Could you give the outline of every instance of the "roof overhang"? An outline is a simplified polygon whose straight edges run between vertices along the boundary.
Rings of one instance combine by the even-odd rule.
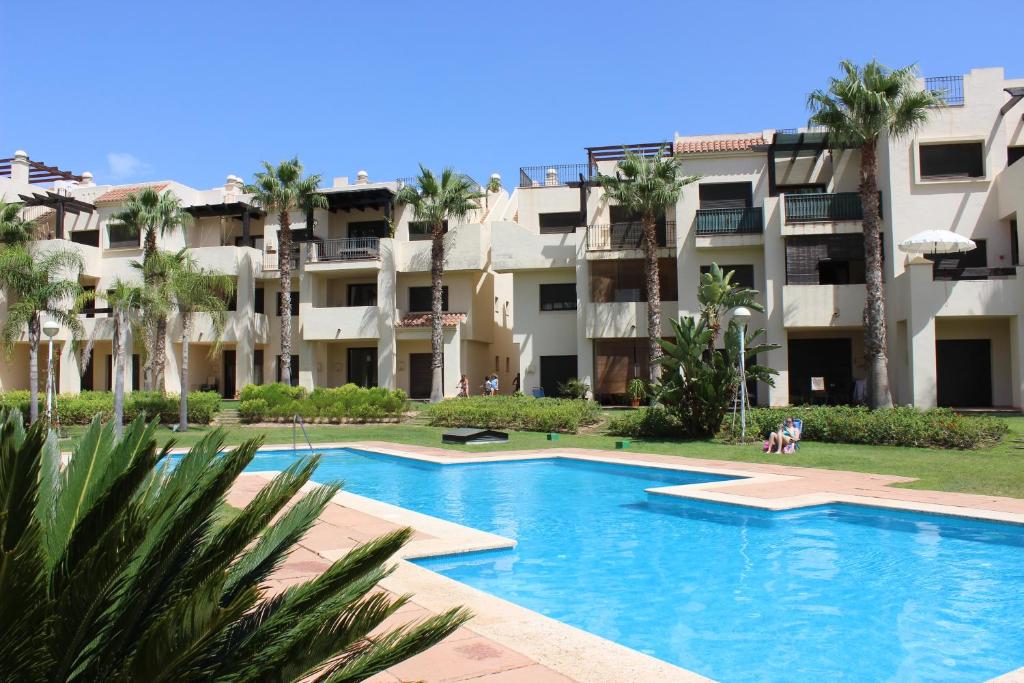
[[[18,195],[26,206],[41,206],[55,209],[61,206],[66,213],[77,214],[94,212],[96,207],[92,204],[70,196],[50,191]]]
[[[374,187],[357,187],[349,186],[342,188],[331,188],[320,190],[319,193],[325,197],[330,211],[361,209],[383,209],[392,205],[397,194],[395,190],[385,185],[378,185]]]
[[[259,218],[265,215],[264,211],[245,202],[236,201],[234,202],[225,202],[200,205],[194,205],[186,207],[183,210],[196,218],[219,217],[233,217],[240,218],[247,213],[250,217]]]

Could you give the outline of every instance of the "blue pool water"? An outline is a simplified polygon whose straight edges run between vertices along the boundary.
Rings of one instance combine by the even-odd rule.
[[[857,681],[981,681],[1024,665],[1024,527],[846,505],[824,506],[780,513],[645,494],[645,488],[716,480],[712,475],[554,459],[478,464],[439,465],[345,449],[326,451],[315,481],[345,480],[345,490],[518,540],[516,549],[419,560],[422,566],[536,611],[707,676],[724,681],[796,681],[829,678]],[[259,454],[250,470],[280,470],[294,459],[294,453]]]

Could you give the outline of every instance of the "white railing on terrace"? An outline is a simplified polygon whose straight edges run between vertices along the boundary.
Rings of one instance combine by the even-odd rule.
[[[380,258],[380,239],[376,237],[359,237],[322,240],[309,243],[306,259],[306,263],[364,260],[374,260]]]

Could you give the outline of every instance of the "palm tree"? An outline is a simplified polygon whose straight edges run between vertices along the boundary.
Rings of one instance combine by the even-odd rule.
[[[812,113],[809,123],[827,128],[830,143],[833,147],[851,148],[860,150],[860,179],[859,194],[862,207],[866,289],[865,318],[865,356],[868,369],[867,386],[868,401],[871,408],[892,407],[888,376],[886,320],[883,282],[879,200],[877,177],[877,146],[883,137],[896,139],[910,135],[929,118],[935,106],[944,102],[940,91],[923,90],[918,86],[915,66],[891,70],[874,60],[862,67],[848,61],[841,62],[842,78],[831,78],[828,90],[816,90],[808,95],[808,106]]]
[[[24,207],[24,203],[14,202],[8,203],[0,199],[0,243],[7,244],[25,244],[34,239],[36,225],[34,221],[25,219],[22,214]]]
[[[105,298],[114,315],[113,346],[113,361],[115,365],[113,370],[114,384],[113,422],[115,433],[120,436],[123,429],[124,415],[126,360],[128,355],[127,340],[128,332],[144,307],[147,290],[143,287],[130,283],[118,278],[112,284],[105,294]]]
[[[647,299],[647,323],[650,381],[656,381],[661,373],[658,358],[663,354],[659,341],[661,334],[661,300],[658,257],[657,224],[659,217],[678,202],[684,186],[698,180],[698,176],[685,176],[681,174],[681,157],[667,154],[666,148],[661,148],[655,156],[644,156],[626,149],[614,175],[598,174],[596,180],[604,189],[606,197],[640,220],[643,232],[644,268]]]
[[[169,457],[169,446],[156,447],[157,422],[134,421],[120,439],[97,418],[81,437],[62,472],[58,450],[40,422],[25,430],[16,414],[0,415],[0,539],[0,681],[325,681],[348,683],[364,680],[423,651],[454,632],[470,615],[459,608],[396,629],[385,624],[412,596],[395,597],[374,589],[394,569],[386,563],[412,536],[411,528],[399,530],[351,550],[314,579],[291,586],[274,597],[261,589],[339,490],[337,483],[306,488],[320,456],[304,457],[276,476],[245,507],[226,514],[225,497],[261,443],[254,439],[223,455],[224,433],[217,430],[194,446],[174,467],[158,465]]]
[[[84,292],[77,279],[83,265],[81,257],[75,252],[61,250],[33,253],[23,246],[0,247],[0,286],[5,292],[8,305],[1,332],[3,346],[9,353],[27,325],[29,353],[30,420],[38,419],[38,350],[44,318],[50,318],[70,330],[74,340],[81,335],[82,326],[76,314],[77,308],[82,305]]]
[[[179,198],[171,192],[160,192],[152,187],[146,187],[128,196],[122,209],[112,215],[110,224],[128,231],[134,235],[143,235],[144,254],[143,263],[157,256],[157,235],[163,237],[187,226],[191,221],[191,216],[183,210]],[[163,377],[166,360],[166,338],[167,316],[156,312],[147,320],[147,357],[143,370],[144,377],[143,386],[149,390],[163,390]],[[159,288],[160,273],[154,269],[144,274],[146,287]]]
[[[278,235],[278,254],[280,281],[281,351],[280,370],[281,382],[291,384],[291,264],[292,242],[290,212],[295,211],[310,211],[314,208],[327,208],[327,199],[317,191],[322,179],[318,173],[303,178],[303,167],[297,156],[279,163],[276,167],[268,162],[263,162],[264,170],[255,174],[255,182],[246,186],[245,191],[252,195],[253,202],[270,214],[277,214],[280,225]]]
[[[420,170],[414,185],[403,185],[396,198],[396,203],[412,206],[414,213],[413,219],[429,227],[431,231],[431,309],[432,331],[431,338],[432,366],[431,403],[443,400],[443,321],[442,317],[443,297],[443,278],[445,253],[444,236],[446,223],[462,221],[475,209],[479,208],[479,199],[483,196],[472,179],[449,168],[444,168],[439,178],[421,163]]]
[[[722,329],[722,318],[725,313],[739,307],[743,307],[763,313],[764,308],[757,299],[758,291],[747,287],[740,286],[733,282],[734,271],[724,272],[717,263],[711,263],[708,273],[702,273],[698,290],[698,299],[700,306],[700,317],[704,320],[711,333],[708,351],[713,352]]]
[[[201,268],[184,249],[176,253],[161,252],[160,257],[169,261],[169,276],[168,280],[171,298],[182,320],[182,349],[180,373],[181,386],[179,408],[179,431],[186,431],[188,427],[189,347],[193,319],[196,314],[203,313],[210,315],[213,327],[213,344],[210,351],[211,357],[218,352],[226,321],[227,298],[234,295],[234,280],[229,276]]]

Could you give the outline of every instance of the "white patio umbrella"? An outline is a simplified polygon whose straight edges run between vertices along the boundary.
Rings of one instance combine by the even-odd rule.
[[[918,233],[900,243],[899,248],[906,253],[917,254],[936,254],[959,253],[970,251],[976,248],[976,243],[972,240],[949,230],[927,230]]]

